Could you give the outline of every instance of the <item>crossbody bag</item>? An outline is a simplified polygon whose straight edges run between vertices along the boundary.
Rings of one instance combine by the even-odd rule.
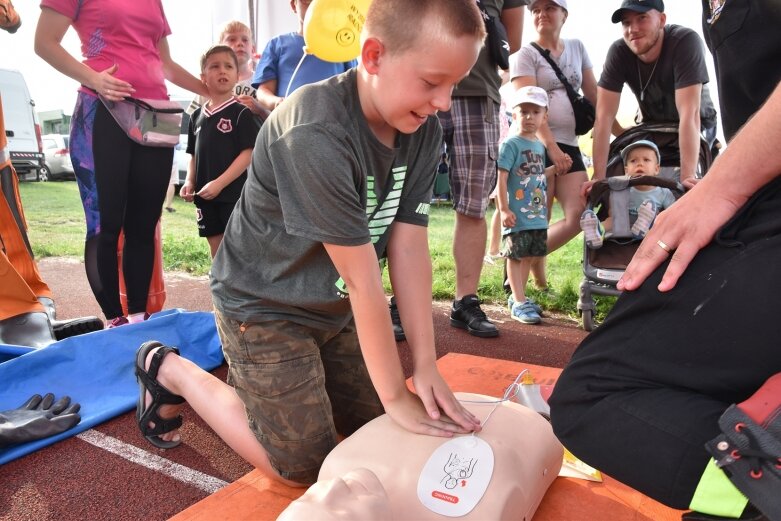
[[[179,103],[168,100],[162,100],[140,99],[128,97],[120,101],[109,100],[102,96],[98,97],[123,131],[125,131],[129,138],[142,145],[147,146],[172,148],[178,144],[180,136],[182,119],[184,110]]]
[[[548,49],[544,49],[534,42],[530,43],[542,56],[550,65],[559,80],[564,86],[570,101],[572,105],[576,123],[575,128],[576,135],[582,135],[587,133],[593,128],[595,120],[595,110],[594,106],[588,99],[581,95],[571,86],[558,66],[552,58]]]

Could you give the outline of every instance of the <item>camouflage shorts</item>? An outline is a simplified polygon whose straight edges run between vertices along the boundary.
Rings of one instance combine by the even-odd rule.
[[[360,349],[353,322],[340,331],[325,331],[282,320],[259,323],[245,323],[227,318],[215,310],[218,330],[229,367],[229,380],[244,404],[250,428],[266,451],[272,466],[284,478],[305,484],[315,483],[324,458],[337,444],[337,432],[346,436],[385,411],[371,383]]]
[[[504,243],[503,256],[510,259],[517,260],[527,257],[539,257],[547,255],[547,229],[541,229],[537,230],[524,230],[507,234],[503,239]]]

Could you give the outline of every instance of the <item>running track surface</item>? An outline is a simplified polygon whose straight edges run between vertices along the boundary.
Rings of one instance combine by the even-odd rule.
[[[166,451],[155,448],[139,434],[132,411],[88,431],[0,467],[0,520],[55,520],[62,521],[92,519],[131,520],[158,520],[167,519],[249,472],[252,467],[236,456],[187,406],[184,411],[183,444],[178,448]],[[502,335],[494,339],[478,339],[448,325],[448,303],[435,303],[433,315],[438,357],[453,352],[562,368],[585,334],[574,322],[559,318],[545,318],[542,325],[526,326],[512,320],[503,308],[485,307],[486,312],[499,326]],[[59,319],[101,314],[93,299],[80,261],[57,259],[42,259],[38,264],[42,275],[53,291]],[[178,307],[195,311],[210,311],[212,306],[206,278],[166,273],[167,307]],[[410,357],[406,343],[400,343],[399,348],[406,374],[410,373]],[[224,365],[213,373],[225,379],[226,369]]]

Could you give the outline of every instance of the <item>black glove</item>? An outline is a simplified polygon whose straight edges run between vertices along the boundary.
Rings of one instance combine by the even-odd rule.
[[[54,403],[54,394],[48,393],[43,398],[39,395],[34,395],[18,408],[4,411],[0,411],[0,447],[27,442],[55,435],[65,431],[79,423],[81,417],[78,413],[80,406],[77,402],[72,404],[70,397],[64,396]]]

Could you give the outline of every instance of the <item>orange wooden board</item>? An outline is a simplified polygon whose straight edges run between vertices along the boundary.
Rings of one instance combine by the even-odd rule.
[[[570,478],[557,478],[548,491],[534,517],[534,521],[584,521],[597,520],[626,521],[678,521],[682,511],[671,509],[604,475],[604,483],[599,483]],[[171,519],[177,521],[202,521],[214,519],[229,521],[251,520],[255,521],[274,520],[291,501],[303,494],[304,490],[287,487],[262,476],[258,471],[254,471],[176,515]],[[523,369],[528,369],[544,390],[555,384],[561,369],[467,355],[450,353],[438,360],[437,364],[443,376],[455,391],[478,393],[500,397]]]

